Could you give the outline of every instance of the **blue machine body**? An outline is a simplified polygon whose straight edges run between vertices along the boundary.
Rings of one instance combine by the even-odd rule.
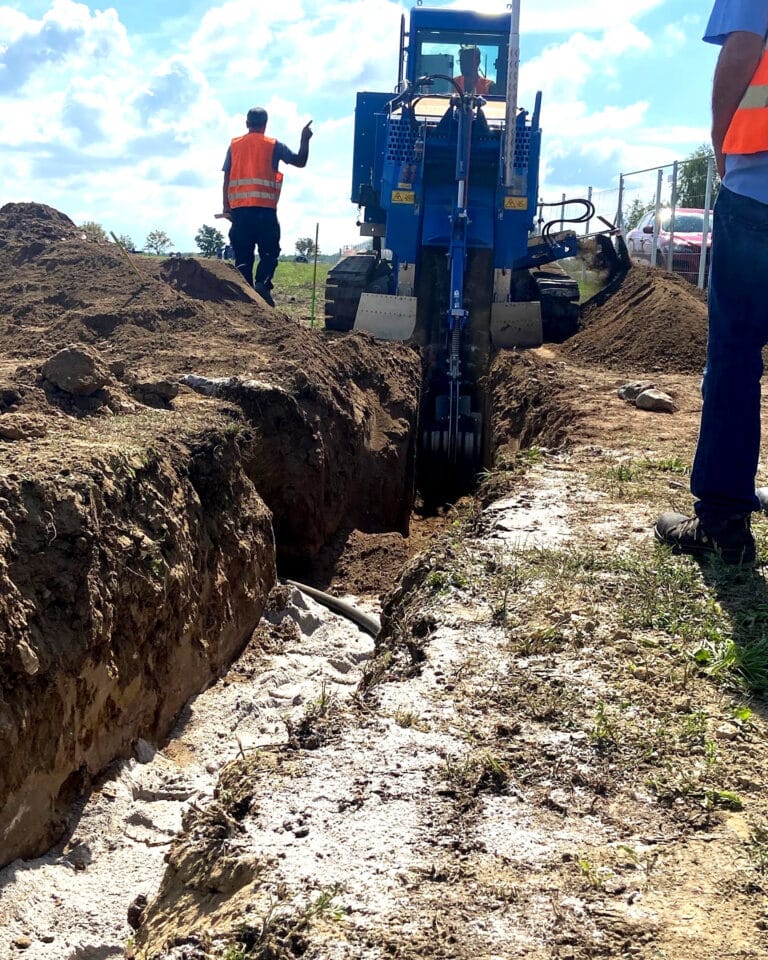
[[[540,98],[537,94],[533,114],[520,109],[516,117],[514,171],[518,187],[516,196],[504,185],[505,107],[507,59],[512,16],[419,7],[412,9],[407,41],[401,44],[401,73],[406,93],[364,92],[357,95],[351,199],[363,208],[362,221],[374,235],[383,236],[382,245],[392,251],[394,263],[416,263],[423,247],[450,247],[456,214],[457,150],[460,123],[450,102],[455,92],[447,78],[458,73],[458,58],[449,52],[474,43],[487,56],[494,85],[483,97],[485,102],[471,124],[465,239],[466,247],[492,249],[494,268],[519,269],[574,253],[571,249],[529,251],[529,239],[537,207],[541,133],[539,125]],[[427,87],[417,83],[434,66],[452,71]]]

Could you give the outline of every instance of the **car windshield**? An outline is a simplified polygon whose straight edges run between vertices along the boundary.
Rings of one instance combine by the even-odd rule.
[[[684,214],[676,214],[674,222],[674,229],[675,233],[703,233],[703,214],[695,213],[686,213]],[[670,232],[673,226],[671,218],[668,216],[662,220],[661,227],[662,231],[666,232]]]
[[[469,61],[467,50],[476,47],[477,74],[487,82],[488,89],[478,89],[483,94],[503,96],[505,92],[508,36],[450,30],[433,30],[423,29],[418,31],[416,45],[416,67],[413,77],[437,74],[455,78],[462,76],[461,63]],[[454,93],[450,81],[437,79],[430,88],[431,93]]]

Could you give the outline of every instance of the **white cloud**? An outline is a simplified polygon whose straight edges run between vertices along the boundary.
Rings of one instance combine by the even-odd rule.
[[[670,23],[665,26],[661,36],[661,42],[664,52],[671,55],[680,50],[690,38],[690,33],[685,31],[677,24]]]
[[[200,66],[232,58],[237,63],[259,62],[261,51],[266,51],[275,44],[275,26],[282,47],[281,32],[287,24],[301,19],[306,15],[301,0],[283,0],[279,3],[263,3],[255,4],[250,0],[228,0],[222,4],[214,6],[205,13],[199,27],[190,39],[189,52]]]
[[[560,105],[578,102],[585,86],[595,77],[611,78],[616,76],[618,61],[625,65],[627,57],[637,57],[652,47],[651,40],[634,26],[630,24],[607,31],[599,40],[580,33],[575,33],[564,42],[547,46],[540,55],[522,63],[520,75],[520,94],[531,102],[536,91],[541,90],[544,96],[544,102]]]
[[[87,6],[67,0],[53,0],[51,8],[39,21],[11,16],[3,31],[2,50],[0,54],[0,93],[21,91],[44,76],[54,75],[64,69],[81,69],[100,61],[114,60],[128,54],[127,36],[113,9],[92,13]]]
[[[558,33],[575,30],[601,33],[608,29],[634,21],[664,4],[665,0],[633,0],[629,3],[618,0],[546,0],[523,0],[521,7],[520,34],[537,32]],[[465,0],[452,0],[449,6],[461,9],[470,7],[478,12],[499,14],[503,5],[496,0],[474,0],[470,3]]]

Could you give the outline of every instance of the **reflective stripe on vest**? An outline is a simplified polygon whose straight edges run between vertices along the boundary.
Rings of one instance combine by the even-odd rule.
[[[273,156],[276,140],[266,137],[260,133],[251,132],[243,136],[232,140],[230,148],[231,154],[230,176],[228,190],[228,197],[231,208],[250,206],[276,208],[282,185],[283,175],[273,169]]]
[[[728,129],[723,145],[723,153],[742,155],[768,151],[768,47],[767,47],[733,118]]]

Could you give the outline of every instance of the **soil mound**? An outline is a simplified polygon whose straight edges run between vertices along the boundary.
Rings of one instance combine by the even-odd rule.
[[[3,281],[12,280],[18,267],[27,261],[37,257],[50,243],[83,240],[82,231],[65,215],[47,205],[35,203],[9,203],[0,208],[0,250],[3,254],[0,266],[0,277]]]
[[[211,260],[204,265],[190,257],[173,257],[164,262],[160,270],[160,275],[171,287],[199,300],[219,302],[230,300],[253,303],[263,303],[256,293],[242,282],[239,272],[233,269],[231,265],[218,260]]]
[[[43,392],[39,373],[51,356],[66,348],[88,348],[113,377],[104,386],[103,413],[119,411],[125,392],[144,405],[146,390],[136,390],[137,382],[177,384],[186,375],[229,379],[248,388],[232,388],[223,400],[238,407],[238,416],[258,427],[259,449],[251,468],[260,493],[272,510],[282,549],[294,555],[315,552],[338,527],[352,498],[361,505],[351,519],[372,533],[407,526],[408,505],[398,466],[408,444],[419,380],[419,358],[404,345],[383,345],[364,335],[330,338],[265,305],[231,264],[206,258],[130,256],[115,243],[87,241],[69,218],[44,204],[8,204],[0,210],[0,232],[15,244],[0,246],[0,295],[0,387],[8,391],[9,409],[44,418],[84,412],[50,390]],[[18,258],[19,243],[28,251],[22,260]],[[172,406],[183,408],[183,397]]]
[[[631,268],[617,291],[604,300],[599,297],[585,309],[582,319],[583,329],[563,346],[563,353],[576,359],[618,368],[687,373],[700,373],[705,363],[707,335],[707,308],[704,294],[685,280],[668,272],[642,267]]]
[[[0,208],[0,246],[4,246],[10,241],[23,244],[35,241],[50,241],[82,238],[82,232],[69,217],[49,206],[38,203],[8,203]]]

